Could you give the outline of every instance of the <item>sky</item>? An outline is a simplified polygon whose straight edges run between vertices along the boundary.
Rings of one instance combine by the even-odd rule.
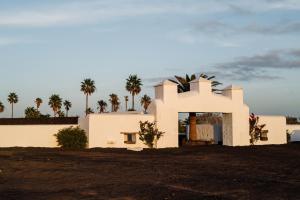
[[[129,94],[125,89],[126,78],[131,74],[137,74],[143,81],[142,95],[147,94],[153,97],[153,86],[162,80],[178,75],[205,73],[216,76],[216,80],[223,83],[221,88],[231,84],[243,86],[245,95],[245,102],[250,106],[250,111],[259,114],[285,115],[300,116],[300,86],[299,82],[300,68],[300,0],[232,0],[228,1],[216,0],[99,0],[0,0],[0,100],[6,106],[5,113],[0,113],[0,117],[9,117],[11,111],[6,96],[11,92],[17,92],[20,101],[15,107],[15,116],[23,118],[25,107],[34,106],[34,98],[41,97],[44,101],[40,109],[44,113],[53,113],[48,105],[49,96],[57,94],[73,103],[70,115],[82,115],[85,107],[85,97],[80,91],[80,84],[83,79],[90,78],[96,81],[97,90],[90,99],[90,107],[96,110],[96,101],[102,99],[107,100],[110,93],[117,93],[122,101],[121,109],[124,109],[124,96]]]

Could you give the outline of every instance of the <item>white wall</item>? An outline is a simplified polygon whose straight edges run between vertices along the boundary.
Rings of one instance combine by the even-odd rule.
[[[121,132],[139,132],[140,129],[139,124],[140,121],[145,121],[154,122],[154,116],[146,114],[131,113],[113,113],[95,114],[91,114],[84,118],[80,120],[80,127],[86,130],[88,126],[88,132],[89,148],[99,147],[108,148],[128,148],[128,147],[132,148],[139,147],[145,148],[148,147],[141,142],[137,133],[136,137],[136,144],[124,144],[124,134]]]
[[[300,125],[287,125],[286,128],[291,135],[291,142],[300,141]]]
[[[191,82],[191,91],[177,94],[177,84],[170,81],[165,81],[155,87],[156,98],[151,104],[149,108],[150,113],[154,115],[158,124],[158,128],[166,133],[166,135],[159,143],[163,146],[172,145],[168,147],[178,147],[178,112],[217,112],[224,113],[223,136],[223,144],[229,146],[250,145],[248,137],[249,135],[249,107],[243,103],[243,91],[241,87],[230,86],[224,90],[223,95],[215,94],[211,92],[211,81],[201,78]]]
[[[219,144],[217,143],[223,141],[222,134],[222,126],[220,125],[214,124],[198,124],[197,127],[197,138],[198,140],[209,141],[214,141],[215,144]]]
[[[286,128],[286,118],[283,116],[264,116],[260,115],[259,118],[259,124],[266,124],[266,127],[263,129],[269,131],[267,135],[268,135],[268,141],[259,141],[255,144],[258,145],[279,144],[285,144],[287,143]],[[250,135],[248,138],[250,139]]]
[[[53,136],[61,129],[66,128],[71,126],[73,125],[0,125],[0,147],[57,147],[56,138]],[[73,126],[77,126],[75,123]]]

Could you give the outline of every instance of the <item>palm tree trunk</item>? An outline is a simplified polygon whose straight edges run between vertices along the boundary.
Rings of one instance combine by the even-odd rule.
[[[88,95],[86,95],[86,110],[85,111],[87,117],[88,112],[87,114],[88,108]]]
[[[132,111],[136,110],[134,108],[134,96],[135,96],[133,92],[132,97]]]
[[[12,104],[12,109],[11,118],[15,117],[13,115],[14,110],[13,103]]]
[[[68,117],[68,110],[66,110],[66,117]]]
[[[189,113],[189,121],[190,125],[189,138],[190,141],[196,141],[197,139],[196,121],[196,113],[192,112],[193,113]]]
[[[128,103],[129,102],[125,101],[126,111],[128,111]]]

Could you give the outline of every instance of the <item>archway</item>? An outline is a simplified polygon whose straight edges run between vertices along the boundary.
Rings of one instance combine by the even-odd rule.
[[[196,135],[194,139],[193,144],[204,145],[217,144],[222,145],[223,143],[223,130],[222,126],[223,122],[223,113],[207,112],[204,113],[202,112],[195,113],[196,117],[196,122],[195,126],[196,130]],[[180,112],[179,114],[178,112],[178,142],[179,146],[182,146],[187,144],[191,144],[190,131],[191,126],[189,118],[190,117],[189,113],[184,113]]]

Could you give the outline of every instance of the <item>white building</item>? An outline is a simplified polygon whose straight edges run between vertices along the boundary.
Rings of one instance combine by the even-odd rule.
[[[138,139],[139,125],[139,121],[145,121],[156,122],[159,130],[165,133],[163,137],[157,142],[157,148],[178,147],[178,113],[183,112],[214,112],[223,113],[223,127],[222,134],[223,144],[229,146],[241,146],[250,145],[249,126],[249,107],[243,102],[243,89],[235,86],[230,86],[224,89],[222,94],[216,94],[212,92],[211,81],[201,78],[191,82],[191,91],[183,93],[177,93],[177,84],[167,80],[155,87],[155,98],[149,107],[149,114],[137,113],[138,112],[98,114],[92,114],[81,120],[80,123],[81,128],[85,129],[88,134],[90,148],[95,147],[147,147]],[[260,123],[267,123],[268,135],[268,141],[260,141],[256,144],[282,144],[286,143],[286,120],[284,116],[260,116]],[[128,142],[128,134],[132,138],[134,142]]]
[[[157,148],[178,147],[178,113],[183,112],[214,112],[223,113],[222,140],[223,144],[229,146],[241,146],[250,145],[249,126],[249,108],[244,102],[242,88],[235,86],[226,87],[221,94],[216,94],[212,92],[211,81],[201,78],[191,82],[191,91],[183,93],[177,93],[177,84],[167,80],[156,86],[155,87],[155,98],[150,105],[148,114],[135,112],[117,113],[91,114],[86,117],[79,120],[79,126],[86,131],[88,138],[88,148],[99,147],[131,148],[140,147],[144,148],[147,146],[141,142],[137,133],[139,132],[139,121],[145,121],[156,122],[159,130],[164,132],[164,136],[157,143]],[[65,127],[70,125],[57,126],[45,127],[37,127],[37,125],[32,125],[27,127],[7,126],[0,125],[0,147],[15,146],[27,146],[56,147],[54,136],[58,129]],[[260,116],[260,123],[264,123],[269,131],[268,136],[268,141],[260,141],[256,144],[262,145],[267,144],[283,144],[287,142],[286,133],[286,120],[284,116]],[[29,138],[26,140],[20,138],[21,135]]]

